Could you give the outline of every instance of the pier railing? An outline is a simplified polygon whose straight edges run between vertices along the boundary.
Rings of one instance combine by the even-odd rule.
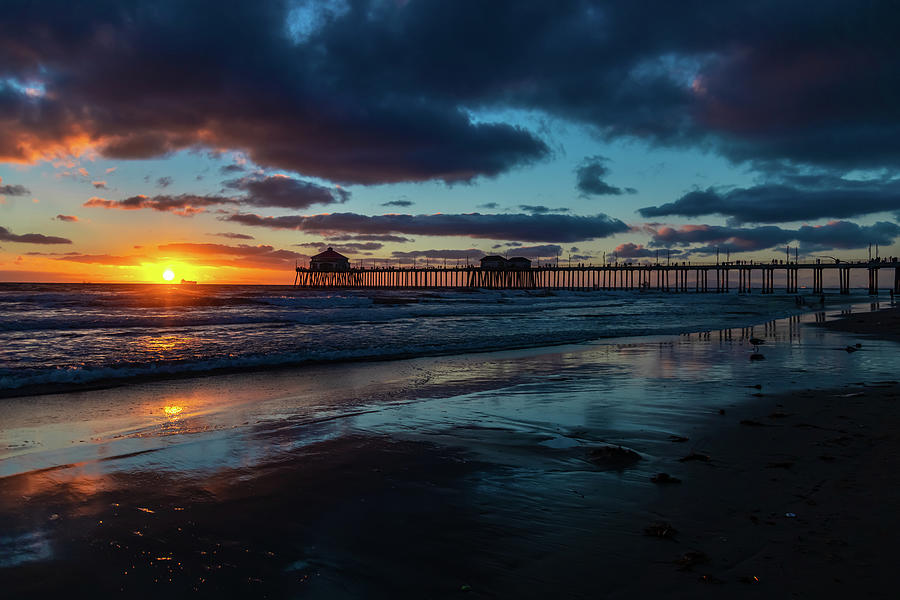
[[[798,293],[801,273],[807,276],[811,285],[805,287],[815,294],[824,292],[824,273],[837,271],[840,293],[849,294],[851,273],[863,271],[868,274],[868,290],[871,295],[879,292],[880,270],[893,270],[893,281],[887,288],[900,294],[900,262],[879,260],[853,263],[767,263],[737,262],[714,264],[613,264],[602,266],[541,266],[524,269],[494,269],[475,267],[390,267],[356,268],[343,271],[315,271],[297,266],[294,286],[321,289],[336,288],[383,288],[388,289],[423,288],[552,289],[588,290],[637,290],[644,289],[664,291],[725,293],[735,290],[740,293],[751,293],[754,289],[765,295],[776,291],[776,274],[780,275],[782,289],[787,293]]]

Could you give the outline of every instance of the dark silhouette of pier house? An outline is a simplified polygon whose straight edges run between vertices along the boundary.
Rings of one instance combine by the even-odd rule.
[[[310,258],[310,265],[309,270],[316,272],[345,272],[350,270],[350,263],[348,258],[335,251],[330,246],[326,250]]]
[[[740,293],[750,293],[755,290],[764,294],[774,294],[776,274],[782,274],[784,292],[795,294],[799,292],[800,273],[811,275],[811,285],[806,289],[816,295],[824,291],[824,273],[837,271],[840,293],[849,295],[851,272],[866,272],[868,276],[868,292],[876,295],[879,289],[879,275],[882,270],[893,271],[893,285],[887,288],[900,295],[900,263],[897,258],[835,263],[773,261],[769,263],[742,261],[714,264],[621,264],[565,266],[532,266],[523,262],[513,265],[501,257],[484,257],[506,261],[489,260],[481,266],[449,267],[390,267],[350,268],[348,263],[346,270],[327,270],[297,267],[294,286],[308,288],[460,288],[515,289],[626,290],[656,290],[660,291],[726,293],[735,290]]]

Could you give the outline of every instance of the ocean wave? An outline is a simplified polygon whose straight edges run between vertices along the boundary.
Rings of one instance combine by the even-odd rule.
[[[237,369],[263,369],[325,361],[374,360],[554,345],[602,338],[676,333],[738,326],[786,315],[798,310],[790,295],[669,294],[655,291],[493,290],[365,290],[315,291],[267,286],[202,286],[167,291],[155,286],[14,286],[0,284],[0,391],[35,389],[50,385],[57,389],[102,384],[107,380],[150,379]],[[158,296],[150,300],[141,299],[141,294]]]
[[[573,310],[601,306],[605,309],[615,308],[623,304],[578,293],[566,293],[551,297],[544,296],[537,298],[522,294],[453,294],[418,296],[407,294],[382,294],[367,296],[279,297],[259,297],[253,303],[243,302],[230,305],[231,310],[207,310],[210,305],[167,307],[163,310],[134,309],[113,311],[90,306],[21,311],[0,309],[0,332],[14,332],[56,330],[64,331],[106,329],[206,327],[210,326],[244,324],[321,324],[333,322],[383,322],[407,318],[450,318],[463,316],[474,317]]]
[[[226,371],[253,370],[316,363],[370,360],[393,360],[405,358],[433,356],[471,352],[483,352],[582,342],[592,338],[582,333],[570,332],[566,334],[500,340],[496,339],[473,342],[434,344],[425,344],[401,346],[397,345],[357,348],[308,350],[301,353],[292,353],[242,356],[201,360],[164,361],[110,366],[87,366],[75,365],[50,369],[0,369],[0,390],[13,390],[31,387],[53,385],[58,389],[61,384],[69,385],[73,389],[102,381],[119,382],[185,374],[199,374]]]

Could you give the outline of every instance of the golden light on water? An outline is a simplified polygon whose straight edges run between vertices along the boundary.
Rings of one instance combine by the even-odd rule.
[[[183,349],[191,343],[192,339],[184,336],[174,335],[165,335],[148,339],[142,339],[137,342],[145,351],[156,353],[161,358],[165,358],[167,354],[177,350]]]
[[[184,408],[183,406],[174,405],[164,406],[164,412],[166,417],[173,418],[179,416],[183,412]]]
[[[174,272],[170,269],[166,269],[163,273],[163,279],[167,281],[171,281],[175,278]]]

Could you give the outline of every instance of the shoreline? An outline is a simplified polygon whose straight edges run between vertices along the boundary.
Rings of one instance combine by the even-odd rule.
[[[538,589],[569,597],[751,597],[796,594],[825,597],[881,593],[893,552],[880,541],[900,532],[892,510],[899,489],[900,443],[890,426],[898,411],[898,384],[883,374],[895,372],[896,342],[864,338],[860,352],[843,351],[858,335],[806,326],[795,317],[720,337],[698,334],[464,356],[322,366],[294,373],[221,376],[116,388],[36,399],[63,427],[87,417],[99,438],[2,459],[14,474],[0,478],[0,582],[12,593],[42,597],[59,594],[88,579],[97,593],[127,593],[136,597],[250,595],[323,597],[450,597],[465,592],[487,597],[530,596]],[[154,420],[151,428],[108,430],[98,411],[131,397],[138,417],[169,402],[183,404],[184,414]],[[641,461],[613,466],[591,462],[591,449],[618,444],[636,450]],[[643,533],[656,522],[668,522],[679,533],[663,540]],[[753,333],[764,338],[765,362],[748,361]],[[23,428],[34,419],[33,399],[21,399]],[[649,479],[661,471],[681,479],[680,484],[658,485]],[[680,461],[695,452],[711,459]]]
[[[170,365],[163,365],[158,372],[134,375],[112,376],[84,382],[54,382],[26,385],[8,388],[0,388],[0,399],[95,391],[146,383],[172,381],[246,373],[250,374],[293,370],[326,365],[400,361],[433,358],[484,355],[518,351],[551,352],[571,346],[601,343],[618,343],[623,340],[643,340],[650,343],[656,339],[679,337],[718,329],[671,333],[657,333],[645,335],[597,337],[566,341],[553,344],[542,343],[537,345],[526,343],[519,345],[461,351],[457,349],[430,352],[426,354],[411,352],[401,352],[389,355],[349,357],[330,359],[310,359],[264,364],[242,364],[230,366],[208,367],[166,372]],[[764,318],[729,329],[753,328],[773,321],[791,317],[781,316]],[[825,307],[802,315],[836,310],[836,307],[829,308]],[[864,307],[867,303],[857,302],[850,305],[851,310]]]

